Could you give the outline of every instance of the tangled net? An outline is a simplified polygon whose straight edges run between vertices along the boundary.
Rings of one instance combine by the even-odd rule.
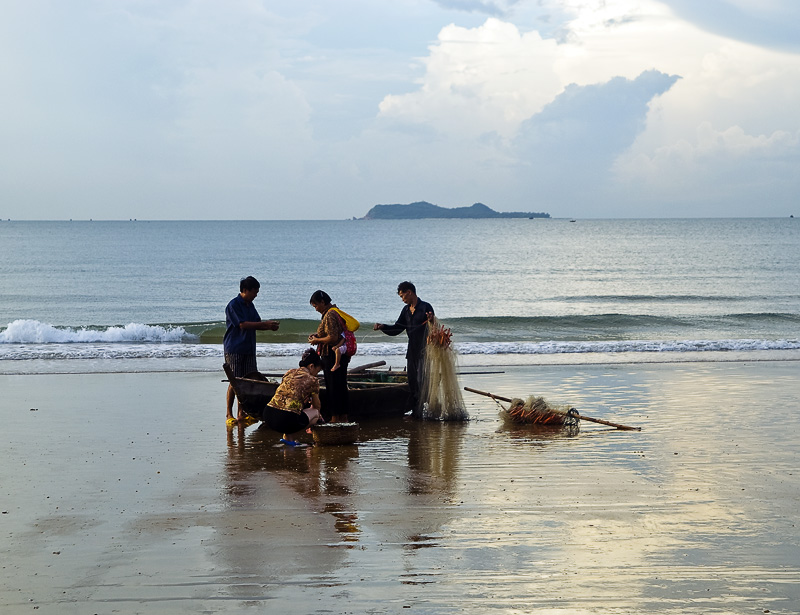
[[[550,405],[543,397],[529,396],[526,401],[518,398],[511,399],[510,407],[504,412],[512,422],[522,424],[532,424],[552,426],[575,425],[578,421],[578,416],[569,405]]]
[[[463,421],[469,418],[460,390],[457,375],[457,356],[451,345],[451,330],[441,325],[434,316],[428,323],[428,334],[426,352],[423,368],[424,372],[424,385],[421,393],[422,409],[422,418],[430,420],[455,421]]]

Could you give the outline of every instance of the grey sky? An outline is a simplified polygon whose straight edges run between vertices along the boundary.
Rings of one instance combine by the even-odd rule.
[[[800,171],[800,8],[791,0],[662,0],[310,0],[298,3],[251,0],[71,0],[6,0],[0,22],[0,217],[19,219],[93,219],[340,218],[363,215],[373,204],[426,200],[449,207],[482,202],[499,211],[549,211],[552,215],[590,217],[799,215]]]

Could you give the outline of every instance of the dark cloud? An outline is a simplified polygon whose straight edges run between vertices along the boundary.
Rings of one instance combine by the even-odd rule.
[[[748,5],[733,3],[727,0],[661,0],[675,11],[677,15],[712,33],[765,47],[794,52],[800,51],[800,4],[794,0],[761,4],[755,1]]]
[[[518,159],[529,167],[528,181],[545,191],[549,188],[553,195],[565,191],[580,191],[582,186],[601,186],[614,160],[632,144],[645,125],[649,102],[655,97],[668,91],[680,77],[651,70],[643,73],[633,80],[617,77],[606,83],[586,86],[571,85],[540,113],[523,123],[514,144]]]

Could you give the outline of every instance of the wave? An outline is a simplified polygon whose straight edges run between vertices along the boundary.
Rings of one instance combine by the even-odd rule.
[[[677,340],[673,341],[639,340],[608,342],[551,342],[529,343],[522,342],[476,343],[455,344],[454,346],[459,354],[520,354],[533,355],[556,354],[597,353],[618,353],[705,352],[786,350],[800,350],[800,340],[727,339],[729,340]]]
[[[787,294],[779,297],[773,296],[751,295],[718,295],[676,294],[596,294],[594,295],[574,295],[554,296],[542,301],[549,302],[594,303],[646,303],[650,302],[655,303],[731,303],[747,301],[758,301],[766,304],[780,300],[798,300],[800,295]]]
[[[672,354],[718,352],[743,352],[800,350],[800,339],[725,339],[721,340],[677,340],[673,341],[639,340],[604,342],[469,342],[453,344],[459,355],[545,355],[603,353],[608,354],[631,353],[657,353]],[[223,348],[217,344],[129,343],[124,344],[112,343],[58,344],[15,344],[0,346],[0,361],[46,360],[50,361],[91,359],[95,360],[223,358]],[[406,351],[406,343],[386,343],[362,344],[358,347],[357,357],[403,357]],[[299,357],[309,345],[292,343],[288,344],[258,344],[257,355],[263,357]]]
[[[0,334],[0,343],[11,344],[58,344],[87,343],[174,342],[186,341],[192,337],[181,326],[167,326],[133,323],[123,326],[114,326],[102,328],[83,327],[79,328],[59,327],[33,320],[17,320],[10,323]]]
[[[663,340],[705,338],[792,339],[800,335],[800,314],[762,312],[712,315],[599,314],[525,317],[505,316],[487,316],[443,318],[441,322],[452,329],[455,341],[466,343],[550,344],[623,343],[641,339]],[[13,321],[0,330],[0,346],[7,344],[62,344],[105,343],[110,344],[143,343],[221,344],[226,329],[224,321],[150,324],[133,323],[113,326],[90,325],[79,327],[59,326],[28,319]],[[304,344],[309,333],[315,331],[319,323],[317,319],[283,319],[277,332],[257,332],[257,343],[271,345]],[[372,330],[371,323],[363,323],[356,335],[359,345],[382,344],[394,339]]]

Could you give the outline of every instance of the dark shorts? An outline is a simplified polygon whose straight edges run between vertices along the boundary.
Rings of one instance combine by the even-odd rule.
[[[310,421],[308,415],[304,413],[297,413],[290,411],[274,408],[268,405],[263,411],[262,415],[262,419],[267,426],[274,431],[284,434],[289,434],[301,431],[308,427]]]
[[[256,355],[230,354],[227,353],[224,355],[225,361],[231,368],[235,377],[244,377],[248,374],[257,371]]]

